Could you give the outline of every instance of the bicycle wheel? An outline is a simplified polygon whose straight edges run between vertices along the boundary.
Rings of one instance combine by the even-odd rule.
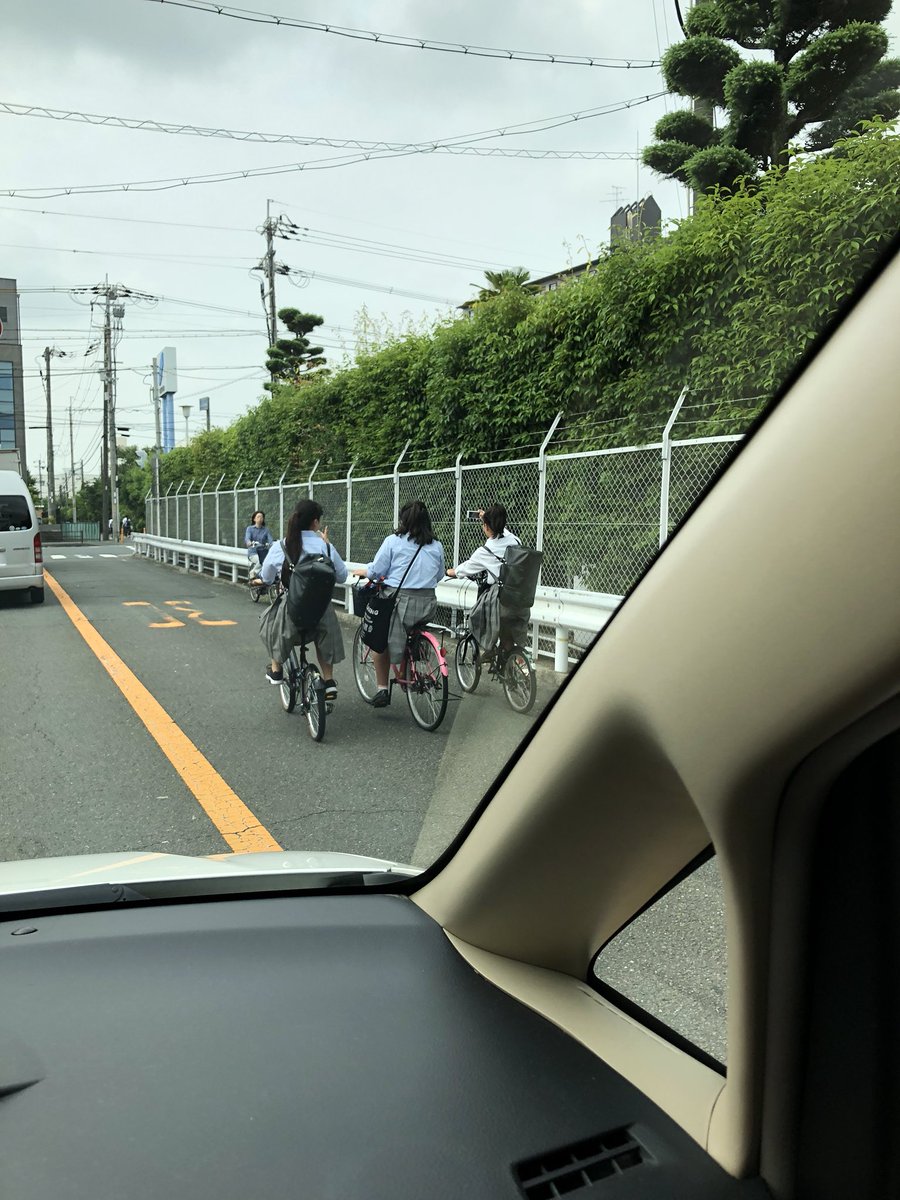
[[[536,679],[534,670],[527,656],[521,647],[516,646],[510,652],[503,667],[502,680],[505,695],[508,702],[515,712],[524,714],[530,711],[536,698]]]
[[[326,720],[326,706],[324,686],[322,682],[318,668],[311,664],[307,664],[304,679],[304,710],[310,735],[315,741],[321,741],[324,736]]]
[[[293,712],[297,702],[298,686],[298,668],[293,652],[283,666],[283,678],[280,688],[281,703],[286,713]]]
[[[403,677],[406,683],[405,690],[411,714],[418,725],[426,731],[433,731],[439,726],[445,716],[448,700],[448,677],[442,670],[442,658],[433,640],[424,633],[416,633],[408,642],[405,656]]]
[[[373,652],[362,642],[362,627],[360,624],[354,637],[353,648],[353,662],[354,676],[359,693],[365,702],[371,704],[378,689],[376,679]]]
[[[259,603],[261,589],[260,587],[249,584],[250,598],[253,603]]]
[[[457,644],[455,652],[455,671],[460,686],[465,693],[473,693],[477,688],[481,674],[481,662],[477,643],[471,634],[466,634]]]

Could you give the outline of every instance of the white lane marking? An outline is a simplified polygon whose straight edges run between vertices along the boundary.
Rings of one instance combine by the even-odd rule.
[[[106,558],[110,558],[112,559],[120,557],[120,556],[116,554],[106,553],[101,553],[99,557]]]
[[[94,556],[91,555],[79,554],[75,557],[78,557],[80,559],[92,559]]]
[[[67,556],[63,554],[50,554],[50,558],[55,560],[66,559]]]

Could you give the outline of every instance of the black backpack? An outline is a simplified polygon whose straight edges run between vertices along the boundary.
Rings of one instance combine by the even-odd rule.
[[[327,555],[302,553],[291,571],[288,583],[286,599],[287,609],[293,623],[300,629],[313,630],[319,625],[332,601],[336,578],[329,545]]]
[[[506,548],[499,574],[501,606],[514,609],[530,610],[534,602],[542,561],[542,552],[519,545],[513,545]]]

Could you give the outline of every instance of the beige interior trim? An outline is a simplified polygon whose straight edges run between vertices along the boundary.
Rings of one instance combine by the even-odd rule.
[[[707,1147],[737,1176],[758,1171],[766,1045],[772,855],[781,796],[792,773],[810,754],[900,691],[900,473],[899,468],[900,260],[894,259],[641,581],[607,628],[451,860],[412,898],[458,940],[492,954],[583,980],[594,952],[711,839],[725,892],[728,953],[728,1081],[713,1111]],[[597,1015],[596,1051],[608,1060],[617,1053],[617,1040]],[[656,1048],[661,1081],[671,1075],[670,1048]],[[687,1096],[677,1121],[696,1129],[694,1102]],[[666,1087],[649,1079],[647,1094],[660,1103]],[[548,999],[546,1016],[561,1021]]]
[[[483,976],[576,1039],[653,1098],[658,1105],[705,1148],[713,1109],[726,1081],[722,1075],[680,1051],[631,1018],[577,979],[480,950],[448,934],[457,951]]]

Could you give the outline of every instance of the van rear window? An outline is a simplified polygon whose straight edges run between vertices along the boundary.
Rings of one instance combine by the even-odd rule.
[[[26,499],[20,495],[0,495],[0,532],[27,530],[32,528],[32,519]]]

